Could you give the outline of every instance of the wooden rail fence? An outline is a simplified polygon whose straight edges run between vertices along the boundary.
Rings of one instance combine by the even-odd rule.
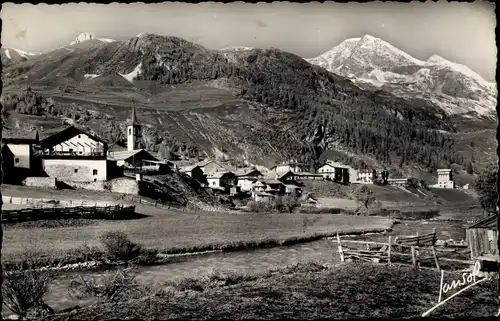
[[[437,253],[460,254],[467,254],[469,250],[467,249],[447,248],[439,249],[435,246],[437,239],[435,230],[431,233],[412,236],[398,236],[394,239],[389,235],[387,243],[383,242],[364,241],[354,240],[341,240],[341,236],[337,235],[338,251],[342,262],[360,261],[391,264],[395,262],[402,263],[410,263],[416,267],[421,267],[421,263],[430,263],[435,266],[438,270],[441,270],[440,263],[456,263],[470,265],[474,264],[473,261],[442,257],[438,258]],[[356,244],[357,248],[347,247],[347,244]]]
[[[135,216],[135,206],[114,205],[116,206],[106,206],[102,207],[94,206],[55,207],[25,208],[26,209],[2,210],[2,223],[15,222],[54,219],[77,218],[106,219],[121,219],[130,218]]]

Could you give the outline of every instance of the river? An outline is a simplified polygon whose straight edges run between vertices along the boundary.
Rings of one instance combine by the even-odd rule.
[[[248,272],[252,273],[261,272],[269,269],[282,267],[304,261],[316,261],[322,263],[335,263],[340,261],[337,252],[337,244],[327,239],[288,246],[231,252],[217,252],[195,256],[186,256],[179,260],[163,265],[140,267],[139,272],[136,279],[145,284],[161,284],[167,281],[192,276],[202,275],[213,270],[226,270],[238,272]],[[452,238],[460,240],[465,238],[464,225],[458,222],[428,221],[402,221],[398,224],[394,225],[393,230],[385,235],[379,234],[373,234],[355,237],[356,239],[387,240],[388,235],[405,235],[414,234],[418,231],[421,235],[432,231],[435,227],[439,238],[446,240]],[[45,299],[47,304],[57,311],[77,305],[81,306],[95,303],[95,300],[76,300],[69,297],[68,291],[71,280],[79,275],[99,277],[111,271],[88,272],[65,272],[58,276],[53,282]],[[4,317],[11,314],[9,310],[4,307],[1,312]]]

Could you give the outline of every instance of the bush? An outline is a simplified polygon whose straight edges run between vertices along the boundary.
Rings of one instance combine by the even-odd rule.
[[[139,298],[148,292],[146,287],[141,286],[135,279],[135,271],[131,268],[120,268],[113,273],[106,275],[99,280],[95,278],[88,278],[80,276],[76,279],[72,280],[70,286],[70,296],[77,299],[85,299],[91,297],[95,297],[107,302],[118,302],[132,299]]]
[[[292,213],[294,209],[300,206],[300,203],[297,197],[289,196],[282,196],[284,197],[280,197],[276,198],[275,203],[275,207],[277,208],[279,212],[283,212]]]
[[[41,264],[39,261],[40,256],[36,252],[27,250],[22,255],[21,261],[8,272],[4,272],[4,279],[2,285],[2,303],[12,311],[22,317],[25,317],[28,313],[33,311],[53,313],[52,309],[44,303],[43,298],[47,292],[50,284],[55,276],[54,272],[47,269],[39,268]]]
[[[125,233],[118,231],[112,232],[107,232],[100,236],[100,240],[104,247],[108,255],[111,259],[128,261],[137,258],[140,254],[142,249],[140,245],[135,243],[131,241]]]
[[[249,211],[257,213],[264,212],[270,212],[274,210],[274,209],[271,203],[270,202],[254,201],[249,201],[247,205],[249,210]]]

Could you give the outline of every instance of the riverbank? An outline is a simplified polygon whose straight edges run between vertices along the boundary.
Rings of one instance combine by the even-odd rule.
[[[62,314],[48,317],[44,320],[61,321],[77,318],[81,320],[138,318],[146,320],[159,319],[217,319],[221,318],[242,319],[280,319],[285,318],[300,319],[323,318],[395,318],[418,317],[436,303],[439,293],[440,276],[438,271],[417,270],[407,266],[351,263],[328,265],[308,263],[256,274],[240,273],[217,273],[165,283],[152,296],[115,303],[101,303]],[[477,317],[494,315],[498,308],[496,300],[496,281],[488,281],[469,290],[468,295],[460,295],[433,313],[433,317]],[[452,279],[459,276],[448,275]]]
[[[362,228],[352,227],[348,228],[344,227],[327,232],[320,232],[283,238],[269,238],[246,241],[236,241],[225,243],[214,243],[191,247],[165,249],[147,248],[143,248],[138,257],[133,260],[134,264],[147,266],[154,265],[158,265],[175,262],[178,257],[209,254],[215,252],[228,252],[262,248],[268,248],[291,245],[314,241],[339,234],[340,235],[361,235],[369,233],[378,233],[390,231],[394,221],[386,220],[377,228]],[[28,252],[37,256],[36,265],[40,268],[51,268],[58,271],[69,271],[100,270],[118,266],[128,265],[128,262],[120,261],[111,261],[101,247],[84,244],[81,247],[58,253],[45,254],[32,247]],[[17,254],[5,256],[3,260],[4,269],[8,271],[15,268],[20,262]]]

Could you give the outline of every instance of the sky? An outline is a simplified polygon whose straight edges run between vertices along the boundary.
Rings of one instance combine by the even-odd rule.
[[[68,44],[81,32],[89,32],[98,37],[125,40],[143,32],[180,37],[212,49],[219,49],[232,46],[242,46],[266,48],[273,47],[307,58],[315,57],[337,45],[347,38],[360,37],[367,34],[380,38],[419,59],[426,60],[433,54],[437,54],[451,61],[466,65],[489,81],[495,81],[496,55],[495,31],[496,19],[493,4],[485,2],[422,2],[401,3],[376,1],[372,3],[341,3],[327,2],[293,3],[281,2],[250,4],[241,2],[188,4],[179,2],[152,4],[137,3],[133,4],[123,4],[113,3],[108,5],[77,3],[62,5],[37,5],[4,3],[0,14],[3,21],[2,32],[2,47],[14,48],[36,53],[49,51]]]

